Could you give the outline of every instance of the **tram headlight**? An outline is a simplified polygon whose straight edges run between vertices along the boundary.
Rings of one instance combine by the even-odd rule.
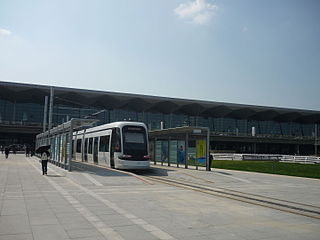
[[[132,155],[127,155],[123,154],[125,155],[120,155],[119,158],[120,159],[124,160],[129,159],[133,158],[132,157]]]

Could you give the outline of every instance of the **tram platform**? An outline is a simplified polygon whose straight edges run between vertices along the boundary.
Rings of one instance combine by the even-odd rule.
[[[48,163],[48,176],[42,175],[39,159],[35,157],[27,157],[21,154],[11,155],[6,160],[4,154],[0,154],[0,240],[76,239],[80,240],[93,239],[125,239],[134,240],[171,239],[196,240],[219,239],[223,240],[232,239],[246,240],[261,239],[308,239],[313,240],[320,239],[320,232],[319,228],[320,220],[292,214],[206,194],[174,186],[151,181],[138,172],[126,173],[105,168],[78,163],[74,163],[72,173]],[[217,187],[223,187],[241,191],[247,191],[311,204],[320,208],[319,198],[320,194],[319,180],[221,170],[214,170],[210,172],[161,166],[152,166],[151,173],[157,176],[163,175],[187,181],[204,181]]]

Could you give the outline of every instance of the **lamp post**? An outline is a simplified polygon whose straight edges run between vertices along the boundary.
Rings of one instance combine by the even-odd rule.
[[[315,123],[315,155],[316,157],[318,152],[317,151],[317,131],[318,133],[317,128],[317,123]]]

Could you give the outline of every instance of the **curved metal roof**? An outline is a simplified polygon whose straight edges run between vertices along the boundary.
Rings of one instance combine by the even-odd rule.
[[[314,123],[320,123],[320,111],[296,109],[269,107],[249,105],[208,101],[193,100],[132,94],[78,89],[58,87],[54,87],[56,102],[66,104],[66,101],[77,103],[103,109],[122,109],[143,112],[158,112],[166,114],[185,114],[194,116],[213,117],[220,117],[240,119],[259,120],[265,120],[285,122]],[[42,104],[44,101],[44,96],[50,95],[50,86],[7,82],[0,82],[0,95],[2,99],[19,102],[29,102]]]

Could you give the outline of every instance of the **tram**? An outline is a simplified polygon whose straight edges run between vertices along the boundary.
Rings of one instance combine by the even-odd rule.
[[[106,166],[118,169],[148,169],[150,166],[150,157],[148,151],[149,147],[148,140],[148,132],[145,124],[138,122],[115,122],[90,128],[73,133],[74,158],[77,160]]]

